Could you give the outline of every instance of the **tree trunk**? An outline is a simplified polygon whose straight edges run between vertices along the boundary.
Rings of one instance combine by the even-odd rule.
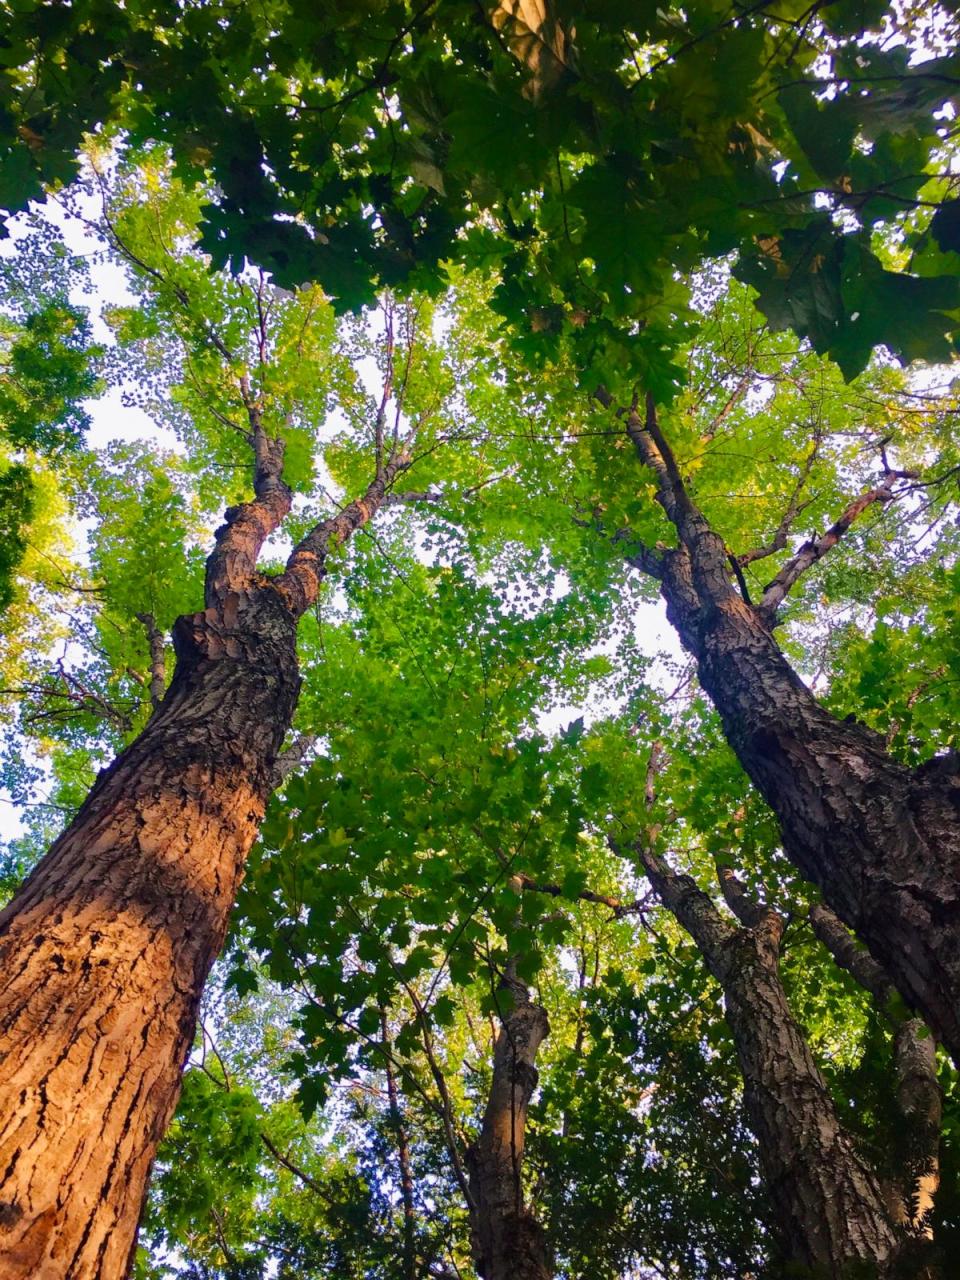
[[[869,947],[908,1004],[917,1010],[960,1066],[960,757],[954,756],[910,770],[891,759],[878,735],[855,723],[837,720],[821,707],[784,658],[773,636],[777,608],[800,574],[833,546],[864,509],[893,498],[891,483],[898,473],[885,473],[883,483],[853,502],[825,536],[808,544],[782,567],[755,607],[734,586],[730,568],[741,565],[692,501],[648,394],[645,419],[634,409],[622,410],[626,433],[655,477],[657,499],[678,534],[679,546],[662,552],[630,540],[629,529],[616,535],[630,564],[659,579],[669,618],[697,665],[699,681],[719,712],[727,739],[748,775],[778,817],[786,856],[822,890],[824,899]],[[596,398],[612,408],[611,395],[600,388]]]
[[[779,974],[779,943],[784,921],[778,914],[749,900],[731,876],[725,876],[724,893],[745,924],[740,928],[724,917],[690,877],[678,875],[647,849],[640,855],[660,899],[693,937],[707,965],[723,989],[726,1018],[731,1030],[744,1082],[744,1102],[748,1123],[757,1140],[762,1174],[775,1214],[776,1226],[788,1266],[838,1280],[851,1274],[890,1275],[901,1239],[888,1213],[880,1181],[839,1121],[834,1103],[789,1007]]]
[[[503,985],[512,995],[514,1007],[502,1018],[494,1052],[493,1078],[478,1140],[468,1153],[469,1182],[473,1205],[471,1213],[471,1242],[477,1273],[486,1280],[551,1280],[552,1274],[541,1224],[524,1206],[521,1177],[527,1110],[539,1077],[535,1064],[538,1049],[550,1030],[545,1010],[531,1002],[526,986],[515,977],[510,964]]]
[[[404,1280],[417,1280],[416,1233],[417,1224],[414,1197],[414,1183],[411,1165],[409,1142],[394,1071],[386,1008],[381,1007],[381,1029],[390,1121],[393,1136],[396,1141],[403,1217],[403,1249],[402,1272]]]
[[[910,1006],[918,1009],[958,1063],[960,1059],[960,776],[935,764],[912,771],[889,758],[879,737],[858,724],[838,721],[823,709],[788,664],[758,613],[732,589],[704,605],[702,591],[694,591],[695,607],[691,608],[692,577],[689,554],[681,549],[666,557],[663,587],[670,618],[697,664],[701,684],[719,711],[726,736],[745,770],[778,817],[786,854],[821,890],[826,901],[868,946]]]
[[[248,403],[254,459],[254,499],[228,510],[207,563],[204,612],[178,619],[173,632],[177,663],[171,686],[143,732],[100,777],[77,816],[0,916],[0,1272],[3,1280],[120,1280],[130,1269],[151,1160],[176,1104],[204,981],[224,938],[230,909],[277,774],[277,754],[293,717],[299,689],[296,649],[296,621],[316,598],[329,551],[374,515],[394,477],[410,463],[405,449],[396,449],[363,496],[317,526],[293,549],[284,573],[269,579],[257,571],[259,549],[290,511],[291,494],[282,480],[283,442],[264,433],[256,403]]]
[[[298,689],[294,621],[277,597],[264,593],[230,627],[222,615],[180,620],[178,669],[163,703],[141,735],[101,776],[80,812],[0,918],[0,1056],[3,1066],[0,1112],[0,1273],[6,1280],[117,1280],[130,1266],[150,1162],[174,1110],[204,982],[224,937],[230,909],[268,797],[273,763],[292,716]]]
[[[921,1020],[903,1016],[894,999],[894,987],[880,965],[856,944],[837,916],[821,903],[812,905],[809,915],[815,933],[841,967],[848,971],[873,997],[877,1007],[894,1029],[893,1055],[897,1106],[905,1122],[894,1145],[896,1175],[892,1180],[887,1196],[894,1221],[910,1230],[916,1237],[931,1241],[933,1234],[931,1219],[939,1180],[939,1152],[942,1115],[942,1096],[937,1077],[936,1040]]]

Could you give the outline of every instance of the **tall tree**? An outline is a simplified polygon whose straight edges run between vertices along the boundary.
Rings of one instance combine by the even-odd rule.
[[[546,1010],[531,1000],[526,984],[517,978],[517,956],[508,956],[501,989],[510,1006],[501,1016],[501,1027],[495,1044],[492,1078],[480,1132],[468,1155],[472,1201],[472,1230],[476,1270],[486,1280],[550,1280],[551,1274],[542,1227],[524,1204],[521,1174],[528,1109],[539,1078],[536,1063],[539,1047],[550,1031]]]
[[[910,769],[890,757],[882,740],[863,726],[831,716],[791,668],[773,636],[781,603],[800,576],[832,548],[866,509],[893,500],[895,482],[916,478],[885,463],[879,483],[850,502],[823,536],[808,541],[788,557],[756,603],[744,595],[737,576],[743,565],[782,547],[782,537],[755,551],[731,552],[694,501],[660,424],[654,399],[648,393],[645,412],[625,410],[625,430],[641,460],[655,475],[656,498],[676,532],[677,546],[661,551],[632,543],[631,562],[658,580],[670,619],[687,651],[696,659],[699,681],[720,713],[726,736],[745,770],[779,818],[785,852],[804,874],[820,886],[826,900],[869,946],[911,1006],[919,1010],[956,1059],[960,1059],[960,972],[951,904],[960,878],[960,828],[957,824],[958,777],[953,755]],[[796,517],[796,508],[786,512],[784,534]]]
[[[750,898],[728,868],[721,871],[720,881],[727,901],[740,922],[740,928],[725,919],[692,879],[675,873],[653,851],[642,847],[637,853],[661,899],[695,939],[707,963],[724,990],[726,1015],[733,1033],[745,1083],[745,1104],[751,1126],[758,1137],[762,1167],[776,1208],[776,1221],[788,1263],[838,1277],[857,1265],[867,1264],[879,1275],[893,1272],[899,1241],[877,1174],[859,1154],[839,1119],[833,1101],[791,1013],[776,969],[784,918]]]
[[[307,523],[279,573],[265,574],[257,565],[265,543],[290,514],[293,492],[283,476],[286,437],[320,426],[310,419],[311,398],[286,384],[316,339],[309,326],[324,325],[322,303],[310,294],[286,300],[266,291],[265,281],[227,288],[249,325],[237,351],[228,346],[209,309],[211,292],[191,311],[190,287],[205,279],[189,255],[165,248],[184,215],[174,202],[155,230],[153,263],[123,237],[137,225],[138,209],[128,210],[126,231],[107,218],[111,238],[143,278],[149,278],[207,362],[204,374],[228,409],[209,411],[247,445],[253,494],[228,509],[206,562],[202,612],[180,616],[173,628],[176,662],[169,687],[142,730],[102,773],[80,810],[0,917],[4,971],[0,1040],[8,1084],[0,1108],[4,1176],[0,1257],[9,1276],[122,1276],[130,1264],[149,1165],[175,1105],[203,983],[224,938],[227,917],[277,773],[278,757],[296,706],[300,683],[296,650],[297,623],[316,600],[332,554],[376,515],[396,477],[411,466],[415,441],[423,444],[429,410],[387,432],[381,416],[369,424],[369,475],[334,514]],[[408,362],[418,339],[407,333]]]
[[[20,5],[9,23],[0,101],[5,119],[0,198],[13,207],[72,175],[83,129],[118,128],[126,139],[164,138],[180,171],[208,193],[203,242],[218,264],[256,259],[285,287],[318,279],[343,311],[373,298],[383,284],[441,285],[451,261],[496,268],[495,304],[518,351],[539,371],[567,358],[588,388],[602,381],[629,410],[635,385],[660,405],[675,395],[683,372],[677,358],[693,321],[681,275],[707,257],[734,251],[774,327],[791,326],[855,374],[880,342],[903,359],[949,356],[957,297],[953,184],[939,160],[955,55],[910,64],[922,41],[953,40],[951,20],[920,30],[912,10],[887,13],[846,4],[734,14],[721,4],[585,18],[558,7],[416,7],[308,19],[292,4],[241,15],[218,6],[97,5]],[[175,681],[141,738],[99,782],[79,820],[106,842],[103,887],[85,841],[64,837],[22,901],[38,914],[25,938],[48,939],[55,976],[42,978],[63,1017],[88,1015],[67,996],[72,984],[92,984],[83,963],[83,922],[99,903],[133,958],[153,911],[151,858],[182,871],[181,849],[212,855],[170,898],[199,891],[195,937],[158,913],[184,946],[150,990],[155,1002],[171,982],[169,1045],[174,1059],[186,1049],[191,1003],[221,934],[231,890],[277,769],[275,760],[295,702],[294,626],[315,598],[330,544],[366,523],[407,460],[399,437],[387,440],[374,405],[367,473],[350,472],[346,510],[308,531],[282,573],[266,582],[255,567],[260,546],[289,512],[281,459],[285,414],[267,420],[258,377],[236,382],[230,344],[218,350],[204,293],[191,323],[230,371],[209,412],[253,450],[254,498],[233,507],[208,565],[203,612],[178,625]],[[771,619],[738,597],[721,540],[699,511],[651,412],[648,424],[628,414],[629,434],[658,470],[659,494],[680,545],[664,554],[636,545],[632,558],[661,578],[674,618],[747,770],[781,814],[789,854],[830,889],[834,906],[878,948],[902,947],[897,982],[957,1053],[956,994],[949,916],[956,867],[935,874],[918,864],[956,829],[949,781],[895,764],[857,728],[836,725],[799,686],[770,637]],[[59,938],[40,923],[61,879],[49,869],[66,858],[84,859],[76,938]],[[144,270],[161,291],[196,299],[204,271],[176,280],[147,262]],[[50,1059],[38,1049],[24,1083],[41,1102]],[[861,891],[848,870],[870,861],[861,833],[882,853]],[[102,984],[83,1034],[91,1039],[113,999]],[[143,623],[154,685],[160,682],[154,619]],[[150,1103],[162,1117],[175,1090],[173,1067]],[[135,1051],[137,1025],[119,1020],[122,1061]],[[775,589],[824,550],[816,538]],[[874,843],[893,817],[903,838]],[[150,783],[153,749],[171,752]],[[220,790],[225,806],[209,812],[201,798]],[[891,493],[887,471],[869,506]],[[830,840],[844,846],[844,866],[831,859]],[[87,691],[60,693],[90,710]],[[181,962],[192,975],[187,987],[173,976]],[[575,517],[593,519],[602,494]],[[831,816],[819,794],[829,774]]]

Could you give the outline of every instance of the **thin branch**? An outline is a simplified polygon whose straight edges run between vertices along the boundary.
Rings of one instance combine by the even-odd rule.
[[[278,1162],[331,1206],[339,1209],[343,1207],[339,1202],[332,1198],[326,1190],[310,1175],[296,1164],[278,1148],[265,1132],[261,1131],[260,1136],[263,1145]]]
[[[158,708],[162,700],[166,684],[165,645],[163,633],[157,626],[153,612],[145,612],[134,615],[146,628],[150,658],[150,682],[149,689],[151,704],[154,711]]]
[[[789,499],[788,504],[773,536],[769,542],[735,557],[736,561],[741,567],[745,567],[761,559],[774,555],[785,548],[791,527],[797,518],[813,499],[801,504],[800,496],[809,476],[818,452],[819,439],[817,439],[806,460],[796,485]]]
[[[318,734],[304,733],[296,737],[291,744],[280,753],[275,763],[274,770],[274,786],[279,787],[287,778],[301,767],[318,740]]]
[[[876,503],[886,504],[900,496],[893,490],[893,482],[898,479],[917,479],[917,473],[913,471],[886,471],[879,485],[867,491],[851,502],[834,524],[821,536],[808,540],[786,563],[772,581],[765,588],[758,607],[759,614],[769,627],[775,625],[777,610],[792,587],[807,570],[833,548],[861,515]]]
[[[637,913],[641,914],[649,907],[650,901],[648,896],[634,901],[627,901],[585,889],[572,894],[568,893],[560,884],[538,882],[523,873],[516,873],[509,878],[516,889],[557,897],[588,902],[608,907],[618,919],[628,914]]]

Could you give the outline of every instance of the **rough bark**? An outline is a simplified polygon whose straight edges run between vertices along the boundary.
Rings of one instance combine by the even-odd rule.
[[[176,666],[172,683],[141,735],[102,773],[80,811],[0,917],[0,1274],[6,1280],[118,1280],[129,1270],[151,1160],[178,1098],[182,1067],[194,1035],[197,1007],[205,978],[222,943],[235,894],[276,775],[276,757],[292,718],[299,689],[295,644],[296,622],[320,585],[327,548],[372,515],[402,458],[385,480],[316,531],[308,549],[279,578],[268,579],[255,568],[261,546],[290,510],[290,494],[282,480],[282,443],[267,437],[251,412],[255,499],[228,511],[207,565],[204,612],[180,618],[174,628]]]
[[[757,1139],[762,1173],[773,1206],[787,1264],[826,1277],[848,1276],[859,1266],[874,1276],[890,1276],[901,1240],[886,1206],[880,1181],[839,1121],[834,1103],[789,1007],[779,974],[779,944],[784,921],[778,914],[752,901],[728,872],[721,879],[726,900],[743,923],[739,927],[723,915],[689,877],[675,874],[653,852],[640,848],[641,859],[662,902],[693,937],[711,972],[723,988],[726,1018],[731,1030],[744,1082],[744,1103],[748,1122]]]
[[[541,1225],[524,1205],[521,1178],[527,1111],[539,1076],[535,1065],[538,1049],[550,1030],[545,1010],[531,1001],[526,987],[509,967],[503,984],[513,998],[513,1008],[503,1016],[494,1051],[493,1077],[479,1137],[467,1155],[471,1198],[471,1242],[477,1273],[486,1280],[551,1280],[552,1274]]]
[[[626,413],[625,430],[657,480],[657,498],[678,533],[678,547],[657,553],[656,571],[669,618],[697,664],[699,681],[721,715],[725,735],[744,769],[779,819],[784,851],[802,873],[819,886],[825,900],[881,963],[905,1001],[919,1013],[960,1064],[960,765],[954,756],[912,770],[891,759],[879,737],[858,723],[837,720],[824,709],[788,664],[774,638],[775,608],[801,571],[825,550],[820,539],[808,544],[772,582],[768,605],[752,606],[733,585],[728,549],[690,499],[649,399],[645,418]],[[852,504],[829,533],[831,545],[869,503],[890,500],[890,484],[885,482]]]

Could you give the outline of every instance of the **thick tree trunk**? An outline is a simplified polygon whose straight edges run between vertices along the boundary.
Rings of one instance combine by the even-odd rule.
[[[879,738],[858,724],[838,721],[822,708],[792,670],[759,615],[732,588],[704,605],[702,592],[693,588],[689,554],[683,549],[667,556],[663,584],[669,615],[696,662],[701,683],[720,713],[726,736],[745,770],[779,818],[785,853],[821,890],[826,901],[869,947],[911,1007],[918,1009],[955,1059],[960,1063],[960,776],[936,765],[914,771],[891,760]]]
[[[727,1022],[731,1029],[744,1082],[744,1102],[748,1122],[757,1139],[762,1173],[776,1215],[776,1225],[788,1266],[836,1279],[853,1274],[890,1275],[901,1239],[889,1215],[880,1181],[839,1121],[834,1103],[789,1007],[779,974],[779,943],[784,921],[774,912],[750,901],[730,875],[724,878],[724,893],[744,923],[741,928],[726,919],[690,877],[677,875],[648,850],[641,850],[642,860],[660,899],[693,937],[707,965],[723,989]]]
[[[150,1164],[178,1097],[183,1063],[192,1043],[198,1001],[210,966],[222,943],[232,902],[268,796],[274,760],[292,716],[298,689],[294,620],[275,594],[264,592],[232,622],[209,614],[180,620],[178,669],[162,705],[139,738],[101,776],[80,812],[0,918],[0,1170],[0,1274],[7,1280],[117,1280],[129,1267]]]
[[[875,503],[893,500],[892,481],[901,473],[885,471],[882,483],[853,501],[824,537],[811,541],[786,562],[755,607],[734,587],[731,568],[741,566],[692,500],[658,422],[655,403],[648,394],[644,419],[634,408],[621,411],[627,435],[656,479],[657,499],[678,534],[679,546],[662,552],[631,541],[628,530],[617,534],[630,564],[659,579],[668,614],[685,648],[696,660],[700,682],[720,714],[726,736],[744,769],[779,819],[785,853],[822,891],[824,899],[867,945],[909,1005],[917,1010],[960,1065],[960,758],[932,762],[913,771],[890,759],[880,738],[859,724],[838,721],[821,707],[784,658],[773,636],[777,608],[800,575],[841,538],[858,516]],[[602,388],[595,394],[602,404],[612,406],[610,395]]]
[[[471,1213],[471,1242],[477,1273],[486,1280],[551,1280],[552,1272],[541,1225],[524,1206],[521,1178],[527,1111],[539,1077],[535,1064],[537,1053],[550,1028],[545,1011],[530,1000],[526,986],[508,971],[504,984],[513,997],[514,1007],[504,1016],[495,1047],[493,1078],[478,1140],[468,1153],[469,1184],[473,1205]]]
[[[249,400],[255,498],[228,511],[207,564],[204,612],[178,619],[173,633],[178,664],[169,690],[139,738],[102,774],[73,823],[53,846],[0,917],[0,1277],[4,1280],[121,1280],[130,1268],[151,1159],[175,1107],[204,982],[225,935],[230,908],[277,773],[277,753],[294,714],[299,688],[295,643],[297,620],[316,598],[329,551],[375,515],[392,480],[410,461],[403,448],[395,451],[363,495],[314,529],[294,548],[284,573],[270,580],[256,570],[260,548],[289,512],[291,496],[282,479],[283,442],[264,434],[257,405]]]

